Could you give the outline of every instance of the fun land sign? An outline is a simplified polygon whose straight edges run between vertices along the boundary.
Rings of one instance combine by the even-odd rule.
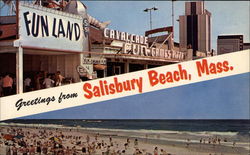
[[[37,5],[31,5],[25,2],[21,2],[19,8],[19,30],[20,42],[21,46],[30,46],[40,48],[52,49],[57,50],[62,50],[77,51],[82,52],[84,49],[84,43],[86,43],[87,37],[83,31],[83,17],[76,15],[46,8]]]

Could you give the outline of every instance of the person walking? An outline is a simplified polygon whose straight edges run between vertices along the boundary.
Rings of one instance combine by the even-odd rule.
[[[154,151],[154,155],[158,155],[158,147],[155,147]]]
[[[11,155],[11,152],[10,145],[7,145],[6,150],[6,155]]]
[[[138,148],[138,139],[135,139],[134,142],[134,147],[137,148]]]
[[[40,90],[41,89],[40,80],[42,79],[41,74],[42,73],[37,73],[37,75],[35,77],[35,88],[36,90]]]
[[[12,151],[12,155],[17,155],[18,153],[18,148],[14,145],[13,144]]]

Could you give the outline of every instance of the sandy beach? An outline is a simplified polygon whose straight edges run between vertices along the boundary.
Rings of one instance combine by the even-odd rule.
[[[101,155],[169,155],[241,155],[245,155],[249,154],[249,143],[246,141],[234,141],[228,137],[212,137],[192,135],[181,134],[170,132],[158,134],[146,132],[142,130],[141,131],[113,130],[92,128],[71,127],[55,126],[57,127],[34,125],[11,125],[7,124],[5,125],[1,125],[0,131],[1,135],[0,140],[0,155],[11,155],[16,152],[21,155],[26,153],[30,155],[42,154],[55,155]]]

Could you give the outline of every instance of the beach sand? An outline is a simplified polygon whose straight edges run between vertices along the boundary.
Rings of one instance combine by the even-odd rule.
[[[69,155],[74,153],[81,155],[83,146],[88,152],[84,154],[99,155],[105,154],[114,155],[151,155],[164,155],[168,154],[175,155],[239,155],[249,155],[249,148],[247,149],[241,146],[241,142],[236,142],[234,145],[231,141],[225,142],[223,141],[209,144],[208,140],[200,143],[198,136],[190,136],[179,135],[175,133],[155,134],[140,132],[132,132],[120,130],[112,130],[84,129],[77,127],[72,128],[70,127],[50,127],[32,126],[18,125],[20,126],[12,125],[1,126],[0,149],[0,155],[5,155],[8,148],[7,142],[12,154],[13,140],[6,140],[6,134],[13,135],[23,135],[23,138],[19,137],[14,138],[16,147],[18,148],[18,154],[25,150],[24,147],[20,147],[20,141],[24,141],[26,144],[26,148],[37,150],[37,146],[47,148],[52,151],[50,154],[62,154]],[[246,148],[247,144],[245,141],[244,145]],[[125,148],[126,143],[129,145]],[[34,154],[38,154],[36,150]],[[125,154],[121,152],[125,150]]]

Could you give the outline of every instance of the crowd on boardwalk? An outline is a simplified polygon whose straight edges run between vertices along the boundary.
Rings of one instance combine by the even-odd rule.
[[[48,129],[24,130],[21,128],[12,128],[8,127],[1,131],[0,143],[0,147],[5,146],[6,155],[37,155],[35,154],[44,155],[170,155],[164,150],[157,147],[152,148],[151,152],[153,152],[153,154],[144,149],[140,149],[139,144],[140,143],[138,139],[132,139],[126,138],[122,143],[116,140],[111,136],[102,137],[99,133],[93,134],[88,134],[78,135],[70,134],[71,130],[64,132],[60,131],[57,129]]]
[[[61,75],[61,73],[62,72],[58,71],[55,73],[51,73],[49,74],[45,71],[40,71],[42,72],[38,72],[35,74],[28,74],[24,75],[24,83],[23,81],[24,92],[28,92],[34,90],[38,90],[57,86],[61,86],[64,81],[65,81],[65,77]],[[14,75],[12,74],[7,73],[2,76],[0,74],[0,97],[5,96],[16,94],[16,79]],[[70,83],[73,82],[71,81],[73,80],[66,81]]]

